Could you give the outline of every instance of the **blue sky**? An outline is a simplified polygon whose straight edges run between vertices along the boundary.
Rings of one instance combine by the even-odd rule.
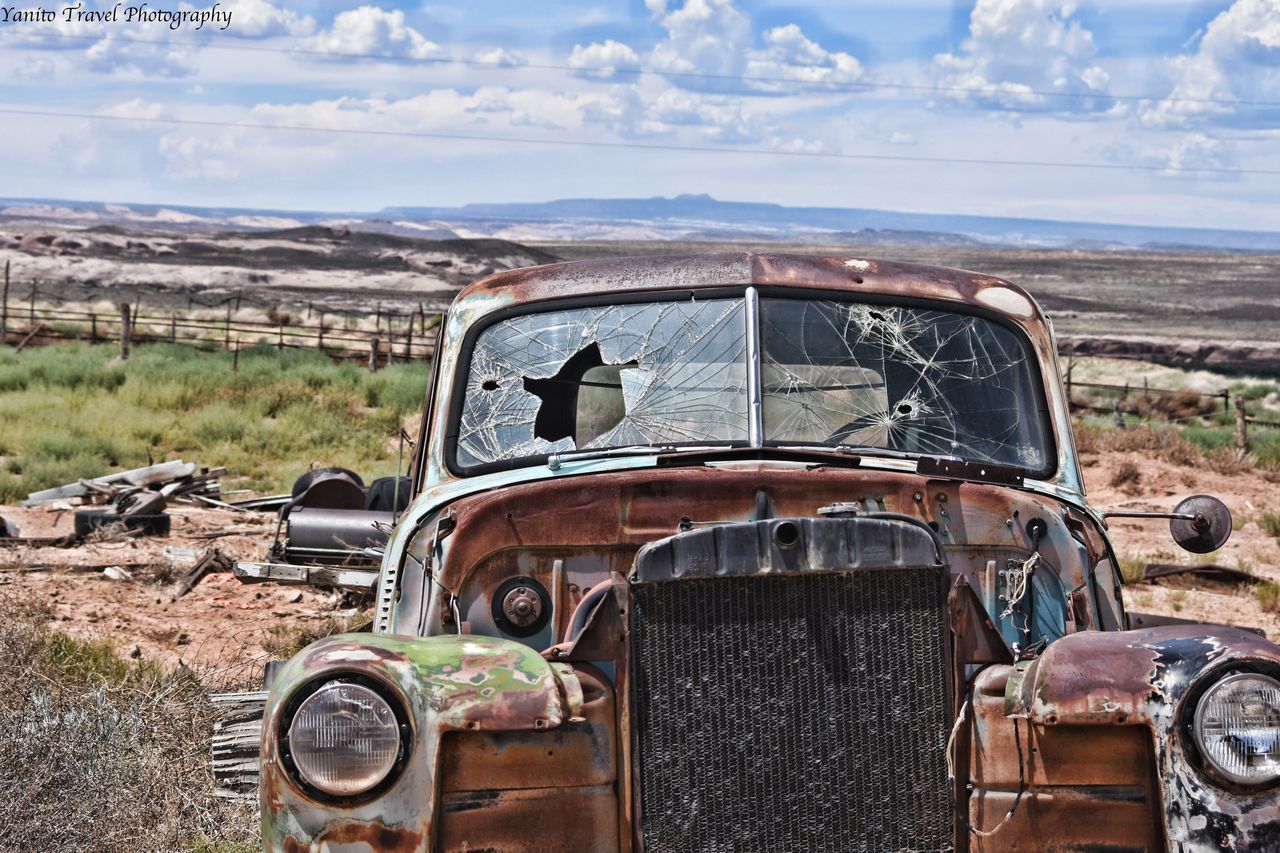
[[[1274,230],[1280,229],[1280,173],[1280,132],[1280,0],[1166,3],[1143,0],[983,0],[979,2],[778,2],[743,0],[589,0],[275,4],[267,0],[239,0],[216,7],[232,14],[229,27],[66,20],[60,3],[56,23],[0,20],[0,195],[288,209],[368,210],[388,206],[705,193],[731,200]],[[201,1],[159,0],[147,9],[198,11]],[[109,11],[116,3],[83,0],[79,10]]]

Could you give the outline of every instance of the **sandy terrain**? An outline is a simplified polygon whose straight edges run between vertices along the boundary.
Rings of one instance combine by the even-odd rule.
[[[85,544],[74,548],[7,548],[0,551],[0,592],[30,593],[50,605],[56,629],[83,639],[110,640],[122,656],[139,655],[174,665],[181,663],[199,670],[224,669],[232,680],[272,657],[267,648],[288,640],[293,629],[312,629],[335,616],[350,616],[339,596],[307,587],[272,584],[244,585],[228,573],[209,574],[185,597],[173,601],[174,586],[194,562],[188,551],[216,548],[237,559],[263,559],[274,530],[274,515],[171,506],[172,534],[168,537]],[[0,512],[26,536],[58,536],[73,532],[73,513],[3,507]],[[102,572],[111,565],[127,571],[133,579],[115,580]],[[235,535],[203,538],[233,530]]]
[[[1170,253],[1134,250],[1026,249],[958,246],[814,245],[762,244],[765,251],[831,254],[904,261],[973,270],[1005,278],[1027,288],[1052,318],[1059,334],[1078,336],[1157,336],[1177,340],[1196,339],[1222,343],[1248,341],[1267,343],[1280,340],[1280,255],[1256,253]],[[762,249],[761,244],[657,241],[536,242],[530,244],[569,260],[589,257]]]
[[[34,281],[42,294],[72,301],[123,300],[146,294],[149,304],[182,304],[192,293],[205,298],[243,292],[257,298],[322,302],[344,307],[367,304],[370,295],[443,309],[464,284],[493,272],[555,260],[551,254],[503,240],[427,239],[349,230],[345,227],[309,226],[270,231],[199,233],[124,229],[114,226],[82,227],[0,221],[0,264],[9,263],[14,284],[11,299],[23,299]]]
[[[1277,479],[1255,471],[1242,474],[1222,474],[1209,469],[1191,469],[1152,459],[1143,453],[1109,453],[1083,456],[1082,460],[1090,504],[1102,509],[1169,510],[1182,498],[1194,494],[1212,494],[1222,499],[1233,513],[1234,531],[1224,548],[1212,555],[1193,555],[1179,549],[1171,538],[1167,521],[1112,519],[1110,535],[1118,557],[1154,563],[1213,564],[1242,569],[1262,580],[1280,582],[1280,544],[1258,526],[1263,512],[1276,512]],[[1252,585],[1229,586],[1185,575],[1152,583],[1130,584],[1125,591],[1126,606],[1136,611],[1263,628],[1271,639],[1280,641],[1280,614],[1261,611]],[[1121,465],[1130,461],[1140,470],[1140,481],[1112,487],[1111,483]]]

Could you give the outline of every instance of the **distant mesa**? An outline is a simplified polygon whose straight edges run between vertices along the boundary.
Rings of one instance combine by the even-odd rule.
[[[1280,232],[1141,225],[826,207],[791,207],[765,202],[724,201],[705,193],[683,193],[672,197],[628,198],[572,198],[538,202],[480,202],[454,206],[394,206],[371,212],[209,208],[35,199],[0,200],[0,224],[89,228],[144,228],[149,233],[186,234],[220,232],[271,234],[281,239],[332,239],[332,228],[409,239],[441,240],[493,238],[522,242],[697,240],[917,246],[974,246],[1102,251],[1199,252],[1209,251],[1280,252]]]

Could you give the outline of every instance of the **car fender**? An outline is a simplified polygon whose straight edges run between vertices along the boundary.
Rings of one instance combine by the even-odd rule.
[[[1168,844],[1178,851],[1280,850],[1280,790],[1275,786],[1257,790],[1219,786],[1200,771],[1186,722],[1201,691],[1232,672],[1246,670],[1280,673],[1280,647],[1254,634],[1237,629],[1211,625],[1178,625],[1119,632],[1083,632],[1057,639],[1038,657],[1010,677],[1006,693],[1006,713],[1040,726],[1145,725],[1152,731]]]
[[[449,731],[508,731],[554,729],[577,713],[582,703],[582,688],[568,665],[549,663],[524,644],[487,637],[455,635],[417,638],[377,634],[345,634],[319,640],[295,656],[279,672],[268,696],[262,733],[260,798],[264,847],[273,851],[411,851],[428,849],[432,840],[437,792],[433,790],[442,736]],[[299,692],[346,673],[380,682],[388,696],[403,703],[409,729],[407,758],[399,777],[374,799],[349,802],[313,799],[292,780],[281,755],[281,737],[287,711]]]

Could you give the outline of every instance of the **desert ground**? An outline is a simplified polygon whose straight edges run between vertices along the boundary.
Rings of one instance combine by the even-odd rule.
[[[239,293],[283,305],[320,304],[340,309],[367,306],[372,299],[394,305],[443,309],[463,284],[495,271],[551,261],[613,256],[749,250],[848,255],[971,269],[1006,278],[1027,288],[1051,316],[1060,335],[1097,338],[1135,337],[1230,344],[1275,345],[1280,337],[1280,255],[1262,253],[1075,249],[1022,249],[964,246],[873,246],[727,242],[623,241],[518,243],[501,240],[424,239],[317,225],[278,230],[201,231],[97,225],[87,229],[67,222],[0,220],[0,264],[10,263],[14,283],[10,299],[20,304],[35,282],[42,297],[73,302],[145,300],[150,306],[189,307],[192,298],[206,301]]]

